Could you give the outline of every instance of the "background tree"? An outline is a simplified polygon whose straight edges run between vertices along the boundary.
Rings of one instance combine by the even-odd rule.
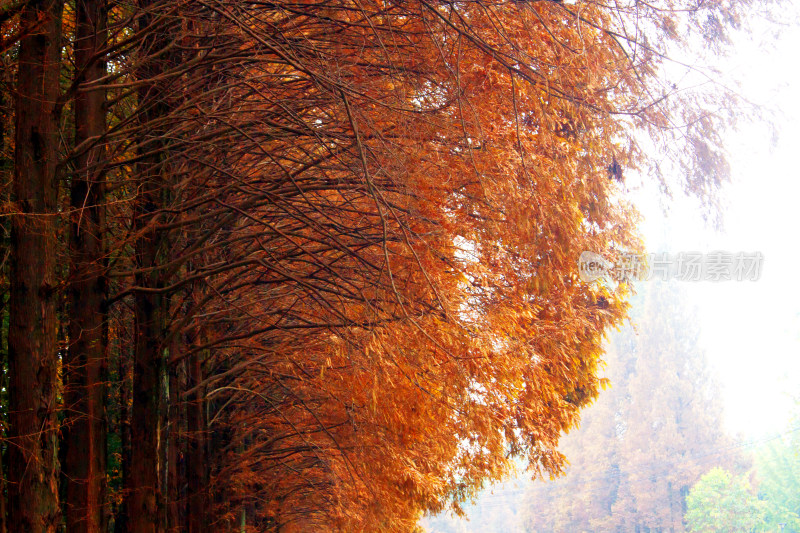
[[[729,472],[720,468],[714,468],[702,477],[692,488],[687,497],[687,511],[685,516],[687,531],[693,533],[736,532],[746,533],[753,531],[762,524],[765,512],[764,504],[755,497],[748,482],[743,478],[734,476]]]
[[[693,483],[713,464],[733,464],[737,462],[736,452],[722,431],[718,395],[709,377],[705,359],[697,344],[697,330],[677,286],[653,282],[640,286],[640,293],[634,298],[631,324],[613,337],[607,355],[607,377],[611,387],[583,416],[581,430],[565,439],[564,450],[571,462],[566,477],[551,484],[534,484],[526,502],[532,531],[683,531],[684,499]]]
[[[788,440],[780,440],[769,444],[757,453],[755,462],[758,484],[758,498],[763,501],[765,508],[765,515],[764,522],[766,527],[773,530],[782,527],[785,532],[793,532],[800,531],[800,483],[797,479],[800,475],[800,450],[796,433],[792,433]]]

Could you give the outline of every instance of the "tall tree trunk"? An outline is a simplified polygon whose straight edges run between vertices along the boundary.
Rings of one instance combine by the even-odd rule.
[[[204,388],[198,386],[203,381],[201,361],[201,354],[192,354],[189,364],[188,380],[187,389],[197,388],[193,398],[188,400],[188,426],[187,437],[188,451],[186,460],[187,482],[187,533],[201,533],[205,532],[206,492],[207,488],[205,472],[207,467],[205,439],[206,434],[205,415]]]
[[[12,189],[15,211],[11,224],[11,251],[9,360],[10,380],[9,527],[10,531],[30,533],[55,532],[59,522],[56,398],[58,378],[56,247],[58,184],[56,177],[58,154],[58,109],[62,2],[57,0],[32,0],[22,8],[21,23],[33,30],[20,41],[15,126],[15,163]]]
[[[0,401],[3,405],[7,405],[8,378],[7,337],[9,317],[5,291],[7,287],[3,287],[3,292],[0,296],[0,336]],[[6,463],[5,459],[9,449],[6,445],[0,444],[0,533],[7,533],[7,486]],[[3,426],[0,430],[0,443],[7,437],[4,430],[8,422],[7,418],[8,414],[7,409],[0,413],[0,422]],[[2,228],[3,233],[0,237],[3,241],[3,247],[7,247],[5,232],[5,228]]]
[[[172,365],[169,370],[169,405],[168,438],[168,454],[167,461],[168,469],[166,489],[168,505],[167,528],[170,532],[181,532],[179,505],[180,497],[180,465],[181,435],[180,426],[182,418],[182,405],[180,401],[181,383],[180,369],[181,365]],[[176,353],[172,348],[169,353]]]
[[[142,184],[136,201],[134,226],[136,232],[141,234],[135,245],[136,265],[140,272],[136,277],[136,285],[143,289],[156,289],[152,291],[142,290],[135,293],[134,303],[135,339],[134,345],[133,400],[131,423],[131,461],[126,479],[128,483],[127,509],[128,529],[129,533],[152,533],[163,530],[159,519],[163,498],[160,480],[161,437],[163,425],[162,415],[163,385],[162,377],[165,367],[162,340],[165,336],[166,322],[166,309],[163,295],[157,291],[163,287],[158,269],[160,250],[160,237],[157,232],[147,228],[147,219],[158,210],[161,191],[159,166],[155,164],[141,169]]]
[[[7,281],[3,281],[0,287],[0,404],[7,405],[8,383],[8,361],[7,342],[8,322]],[[5,137],[10,125],[8,118],[13,115],[6,109],[8,99],[5,89],[8,82],[6,75],[0,74],[0,179],[4,183],[8,182],[8,175],[12,169],[11,162],[6,156]],[[7,436],[5,430],[8,424],[8,410],[3,409],[0,415],[0,533],[7,533],[6,520],[7,512],[6,497],[7,493],[6,480],[7,479],[4,456],[8,447],[2,443]],[[8,256],[10,243],[8,237],[8,221],[6,217],[0,217],[0,261],[2,265],[0,275],[0,279],[8,280]],[[2,187],[0,201],[9,202],[9,191],[6,187]],[[4,35],[4,25],[0,21],[0,35]]]
[[[7,533],[6,520],[6,492],[5,473],[2,460],[3,454],[2,449],[0,449],[0,533]]]
[[[163,212],[169,193],[169,184],[166,165],[166,143],[164,119],[169,113],[168,91],[157,78],[172,66],[171,53],[168,49],[171,28],[161,28],[146,34],[139,49],[149,57],[143,57],[141,67],[137,70],[138,78],[145,82],[139,91],[140,142],[139,149],[142,155],[136,168],[137,194],[133,209],[133,229],[137,237],[134,246],[135,262],[134,325],[135,332],[131,427],[131,461],[127,476],[127,518],[129,533],[152,533],[164,531],[165,504],[163,491],[164,465],[162,459],[164,454],[162,437],[166,421],[165,396],[167,384],[165,346],[169,297],[160,291],[166,286],[161,267],[165,262],[167,236],[156,227],[156,218]],[[140,28],[147,28],[155,19],[157,11],[152,0],[141,0],[140,5],[145,14],[140,18]]]
[[[76,172],[71,181],[71,221],[70,228],[71,282],[69,290],[70,302],[70,345],[65,367],[68,382],[64,392],[67,417],[65,439],[65,514],[67,531],[79,533],[105,532],[107,517],[105,506],[106,478],[106,440],[107,322],[106,303],[108,288],[104,239],[105,219],[104,151],[102,137],[106,128],[104,90],[92,90],[86,87],[106,74],[105,60],[96,56],[106,45],[106,0],[79,0],[76,5],[76,33],[75,56],[78,90],[75,97],[75,144],[79,151],[75,161]]]
[[[119,425],[121,452],[121,466],[122,486],[126,489],[129,485],[128,480],[131,464],[130,411],[132,392],[132,379],[131,358],[127,347],[118,349],[117,370],[120,382],[119,399],[120,418]],[[124,533],[128,531],[127,508],[127,497],[118,508],[114,518],[114,533]]]
[[[165,363],[161,341],[164,337],[166,321],[166,312],[163,295],[157,292],[138,291],[134,298],[135,330],[131,428],[131,459],[126,477],[128,483],[127,506],[128,532],[133,533],[153,533],[163,530],[159,519],[163,498],[160,480],[161,437],[163,424],[162,415],[163,375]],[[147,215],[157,210],[159,192],[152,183],[147,183],[140,189],[135,216],[136,232],[143,232],[143,236],[137,240],[135,251],[139,269],[155,269],[145,273],[137,274],[136,286],[144,288],[158,289],[162,287],[157,270],[159,251],[158,234],[145,229]],[[158,179],[150,174],[152,180]]]

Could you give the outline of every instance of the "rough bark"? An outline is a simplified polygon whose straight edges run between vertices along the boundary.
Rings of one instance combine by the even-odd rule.
[[[132,392],[132,360],[127,349],[118,351],[117,360],[117,373],[120,379],[119,402],[120,415],[119,426],[122,459],[121,464],[122,486],[128,488],[128,477],[130,469],[131,461],[130,413],[130,408]],[[127,533],[127,499],[117,508],[114,518],[114,533]]]
[[[12,191],[15,212],[11,218],[11,246],[9,364],[10,375],[9,526],[10,531],[32,533],[55,532],[59,522],[56,396],[58,385],[57,305],[58,289],[56,265],[58,198],[57,168],[58,154],[58,107],[62,2],[55,0],[34,0],[24,5],[21,12],[21,24],[32,29],[20,40],[15,127],[15,160]]]
[[[134,244],[135,285],[134,298],[134,348],[131,426],[131,460],[127,474],[127,523],[129,533],[152,533],[165,531],[165,497],[163,489],[164,469],[164,432],[166,420],[165,395],[167,386],[165,345],[169,297],[162,292],[165,284],[161,267],[165,262],[167,237],[152,223],[163,211],[169,192],[164,118],[169,114],[168,91],[158,80],[170,66],[169,29],[146,34],[140,48],[145,56],[136,76],[145,82],[138,91],[140,128],[139,150],[142,155],[136,167],[137,193],[133,208],[133,231],[138,237]],[[159,6],[149,0],[141,0],[140,7],[145,14],[140,19],[140,28],[147,28],[154,20]]]
[[[0,400],[7,405],[8,378],[7,369],[7,326],[9,317],[7,307],[6,296],[4,293],[0,298],[2,302],[2,311],[0,311]],[[7,446],[0,446],[0,533],[7,533],[7,485],[6,466],[7,462],[4,458],[8,452]],[[0,418],[5,428],[7,424],[7,412],[2,412]],[[5,432],[0,427],[0,438],[6,438]],[[3,241],[3,246],[6,247],[7,243]],[[1,230],[5,233],[5,227]],[[5,234],[2,239],[5,241]]]
[[[8,386],[7,381],[8,373],[7,328],[8,320],[7,283],[3,282],[0,291],[0,402],[7,404],[7,396]],[[5,135],[10,122],[7,118],[11,115],[6,108],[8,101],[7,95],[2,85],[0,85],[0,179],[6,180],[11,168],[11,161],[6,156]],[[4,455],[8,447],[0,445],[0,533],[7,533],[6,518],[7,514],[6,495],[6,473]],[[8,276],[7,261],[9,251],[8,230],[8,220],[4,216],[0,221],[0,259],[3,265],[1,275],[6,281]],[[7,414],[4,409],[0,414],[0,439],[5,439],[6,435],[4,430],[8,423]],[[2,195],[0,201],[7,202],[8,189],[4,187],[0,191]],[[7,83],[6,76],[0,75],[0,84]],[[0,34],[4,34],[4,25],[0,22]]]
[[[162,377],[164,365],[161,341],[164,335],[166,316],[162,294],[150,292],[136,292],[134,301],[135,332],[131,427],[131,459],[126,476],[127,488],[127,509],[128,531],[132,533],[154,533],[163,529],[159,521],[159,509],[163,501],[160,479],[161,434],[162,430]],[[152,268],[157,264],[158,250],[158,236],[149,231],[136,242],[136,254],[140,268]],[[158,193],[151,186],[141,190],[137,204],[137,219],[141,220],[156,209]],[[157,276],[150,272],[137,275],[137,287],[161,288]]]
[[[131,461],[126,479],[128,483],[127,502],[128,532],[133,533],[153,533],[162,529],[159,518],[163,497],[160,480],[160,469],[162,422],[162,407],[164,359],[162,341],[165,333],[166,313],[164,298],[159,292],[138,291],[134,298],[134,318],[135,330],[131,428]],[[146,219],[158,209],[160,194],[158,165],[147,167],[143,164],[141,168],[143,183],[136,202],[134,228],[143,235],[134,245],[138,268],[152,270],[136,275],[136,285],[141,288],[159,290],[162,286],[157,268],[159,255],[159,234],[146,228]]]
[[[169,370],[169,406],[167,476],[166,491],[168,504],[167,515],[167,529],[171,532],[181,532],[181,520],[179,507],[181,480],[180,457],[182,441],[180,427],[182,419],[182,405],[178,398],[181,388],[180,367],[173,365]],[[169,353],[176,353],[172,348]]]
[[[204,391],[203,387],[198,387],[193,398],[188,402],[187,461],[186,469],[187,473],[187,533],[201,533],[205,530],[206,488],[205,471],[206,473],[205,438],[206,431],[204,412],[205,412]],[[194,354],[189,362],[188,383],[187,388],[191,389],[198,386],[203,380],[200,354]]]
[[[71,181],[71,206],[70,243],[71,268],[69,293],[70,309],[70,344],[65,361],[67,380],[65,391],[66,420],[64,442],[65,515],[67,531],[79,533],[105,532],[107,519],[105,504],[106,480],[106,405],[108,343],[106,302],[108,290],[104,237],[105,217],[104,151],[102,137],[106,127],[103,90],[90,90],[91,84],[106,75],[105,61],[96,53],[104,48],[106,40],[106,6],[104,0],[81,0],[76,3],[76,33],[75,54],[77,91],[75,97],[75,144],[78,150],[75,160],[75,172]]]

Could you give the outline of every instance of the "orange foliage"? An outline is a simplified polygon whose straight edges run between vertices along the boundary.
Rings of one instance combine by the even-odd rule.
[[[268,39],[267,25],[287,25],[281,39],[302,39],[306,46],[247,68],[247,90],[240,96],[242,122],[267,114],[259,150],[271,156],[267,163],[252,146],[227,146],[226,155],[242,153],[234,173],[244,176],[240,204],[266,196],[236,228],[246,244],[237,253],[251,257],[247,268],[217,283],[236,307],[223,306],[238,330],[215,334],[238,339],[235,348],[224,348],[224,379],[211,378],[210,397],[226,398],[224,420],[233,435],[213,481],[234,513],[237,499],[258,509],[264,523],[281,523],[283,531],[329,528],[341,530],[411,530],[421,511],[437,511],[458,503],[490,480],[504,476],[515,457],[525,456],[538,474],[558,474],[564,461],[557,449],[559,436],[576,424],[578,411],[599,392],[597,369],[602,334],[624,316],[623,289],[590,287],[578,281],[577,260],[582,250],[636,249],[630,210],[614,199],[618,185],[605,170],[613,160],[628,162],[633,150],[621,124],[610,113],[621,105],[615,94],[633,90],[637,82],[625,65],[624,53],[603,30],[567,17],[564,9],[543,2],[494,9],[484,4],[364,6],[250,21],[244,30]],[[607,13],[589,5],[582,15],[602,26]],[[302,133],[287,134],[289,122]]]

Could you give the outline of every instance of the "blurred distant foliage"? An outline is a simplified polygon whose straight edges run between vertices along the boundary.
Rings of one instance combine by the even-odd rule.
[[[745,477],[738,477],[720,468],[714,468],[704,476],[692,489],[687,498],[686,526],[689,533],[749,533],[763,525],[766,509],[765,503],[757,499]]]
[[[779,530],[780,524],[784,524],[783,532],[790,533],[800,532],[800,452],[796,441],[791,444],[779,443],[771,445],[757,456],[758,476],[759,480],[758,495],[766,504],[765,524],[768,528],[767,531]]]
[[[720,398],[708,372],[705,356],[698,346],[698,332],[695,321],[681,292],[676,285],[649,283],[641,287],[633,302],[631,324],[613,337],[606,355],[606,374],[611,386],[582,417],[581,430],[565,439],[563,449],[570,462],[565,478],[552,483],[536,483],[526,497],[527,531],[542,532],[608,531],[683,531],[686,493],[709,467],[717,465],[737,465],[738,453],[722,430]]]
[[[754,466],[749,475],[736,476],[718,468],[712,469],[693,487],[687,499],[687,512],[684,518],[689,532],[740,531],[794,533],[800,532],[800,440],[797,435],[797,426],[793,425],[782,437],[772,439],[756,451]]]

